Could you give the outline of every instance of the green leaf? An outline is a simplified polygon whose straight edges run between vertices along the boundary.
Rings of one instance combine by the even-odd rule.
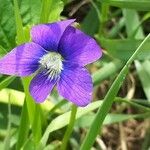
[[[18,105],[18,106],[22,106],[24,101],[25,96],[24,93],[16,90],[10,89],[4,89],[0,91],[0,102],[7,103],[9,102],[9,98],[10,96],[10,100],[11,104]]]
[[[140,61],[135,61],[136,68],[140,79],[142,84],[142,86],[148,100],[150,100],[150,75],[147,71],[147,70],[145,69],[150,68],[150,61],[149,63],[148,59],[146,63],[143,62],[143,63],[138,62]]]
[[[146,60],[143,62],[143,66],[148,75],[150,76],[150,68],[149,70],[150,64],[150,60]]]
[[[137,20],[139,21],[135,24],[137,24],[136,29],[135,27],[133,32],[132,30],[131,38],[135,37],[136,34],[139,29],[141,29],[141,30],[143,33],[142,28],[141,26],[143,22],[147,21],[150,17],[150,12],[149,12],[145,14],[141,20],[142,21]],[[144,34],[141,36],[144,37]]]
[[[4,149],[4,143],[2,142],[0,142],[0,149]]]
[[[103,67],[101,68],[92,75],[93,82],[94,86],[95,86],[99,84],[106,79],[112,76],[118,72],[116,71],[118,71],[123,67],[124,63],[118,60],[115,60],[109,63]]]
[[[97,13],[94,7],[93,6],[89,12],[88,12],[87,16],[86,16],[81,24],[81,30],[88,34],[88,35],[92,35],[91,36],[95,34],[96,32],[97,31],[98,31],[99,22]]]
[[[122,8],[128,8],[138,10],[145,11],[149,11],[150,9],[150,1],[148,0],[100,0],[102,1],[98,0],[99,1],[103,3],[110,4],[108,5]]]
[[[7,52],[0,44],[0,57],[4,56]]]
[[[4,49],[8,50],[15,46],[15,42],[16,30],[15,23],[14,14],[12,2],[9,1],[11,0],[0,0],[0,44]]]
[[[108,114],[105,119],[103,123],[105,125],[114,124],[112,123],[117,123],[132,119],[139,118],[143,118],[147,117],[148,119],[148,113],[143,113],[145,114],[133,114],[135,115],[129,114]],[[88,114],[80,118],[76,121],[76,126],[84,128],[86,127],[90,127],[92,123],[95,116],[95,115],[93,112],[92,114]]]
[[[49,17],[48,22],[52,22],[60,20],[60,14],[63,10],[64,6],[63,2],[60,0],[52,0],[50,9],[49,13]]]
[[[114,39],[114,40],[102,38],[100,39],[98,39],[101,44],[102,47],[107,50],[107,52],[113,56],[114,58],[118,58],[124,60],[128,60],[130,58],[134,51],[142,41],[142,40],[126,39]],[[145,42],[147,43],[143,45],[143,48],[136,57],[137,59],[141,60],[146,59],[150,59],[150,54],[149,56],[150,50],[150,39],[149,42]]]
[[[55,21],[60,20],[60,14],[62,11],[64,6],[62,1],[60,0],[43,0],[42,3],[42,7],[40,21],[42,23],[54,22]]]
[[[27,25],[31,24],[29,25],[37,24],[39,22],[40,18],[41,4],[42,4],[41,0],[18,0],[19,7],[20,11],[23,24],[23,25]]]
[[[48,139],[50,133],[52,133],[52,132],[62,128],[67,125],[68,125],[70,116],[70,111],[65,113],[61,115],[60,115],[54,119],[50,123],[47,128],[41,140],[39,147],[41,146],[44,147]],[[93,119],[89,118],[87,120],[83,118],[86,116],[86,119],[89,115],[90,117],[91,111],[92,111],[100,107],[103,102],[103,100],[99,101],[94,102],[83,108],[79,108],[77,109],[76,120],[80,119],[79,120],[79,121],[83,119],[82,123],[80,124],[85,124],[90,122],[90,125]],[[144,114],[132,115],[114,114],[109,114],[106,118],[104,122],[104,124],[109,124],[124,121],[133,118],[137,118],[148,117],[147,113]],[[130,105],[134,106],[136,105],[136,103],[134,105],[132,104]],[[76,124],[80,123],[78,122],[78,120]],[[115,98],[118,99],[122,99],[120,98]],[[93,114],[92,116],[94,117]],[[130,104],[129,102],[128,104]]]
[[[9,50],[16,46],[16,42],[15,44],[16,29],[15,22],[13,4],[10,0],[0,0],[0,44],[4,49]],[[24,25],[29,24],[34,24],[38,23],[40,18],[41,4],[41,0],[19,0],[19,6],[22,18],[23,18],[23,23]]]
[[[6,89],[2,89],[0,92],[0,103],[6,103],[4,104],[8,103],[9,99],[9,95],[10,97],[10,99],[11,105],[22,106],[23,106],[24,101],[25,97],[25,93],[17,90],[5,88]],[[52,103],[48,102],[50,101],[45,101],[45,102],[41,104],[41,105],[43,109],[43,110],[48,111],[50,111],[53,106]],[[31,108],[32,110],[32,107]]]
[[[52,121],[48,126],[42,138],[40,144],[42,144],[38,147],[43,146],[41,147],[45,146],[46,143],[48,139],[50,133],[59,129],[65,126],[69,123],[70,113],[72,112],[69,112],[65,113],[61,115],[60,115],[54,119]],[[98,102],[94,102],[83,108],[78,108],[76,116],[76,120],[77,119],[81,117],[91,111],[99,107],[102,103],[102,101],[96,101]]]
[[[123,15],[125,20],[126,30],[128,36],[130,39],[130,37],[134,39],[134,38],[139,39],[143,39],[144,37],[144,35],[143,30],[141,26],[139,26],[138,30],[137,27],[139,23],[140,23],[138,13],[134,10],[127,9],[123,9]],[[133,34],[134,32],[134,36],[133,38]],[[136,29],[136,33],[135,31]]]

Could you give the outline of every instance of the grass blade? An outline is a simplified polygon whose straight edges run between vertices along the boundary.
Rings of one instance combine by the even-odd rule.
[[[149,11],[150,9],[150,1],[148,0],[101,0],[102,3],[104,3],[108,4],[112,6],[123,8],[136,9],[134,10]]]
[[[10,76],[4,79],[4,80],[0,82],[0,90],[2,90],[2,89],[7,87],[16,77],[12,76]]]
[[[111,87],[106,95],[104,99],[104,101],[102,105],[99,109],[94,120],[90,129],[86,136],[85,140],[84,140],[82,145],[81,146],[81,150],[90,150],[94,142],[96,137],[99,132],[99,131],[102,127],[103,122],[110,109],[115,98],[117,94],[128,71],[129,65],[133,62],[137,55],[141,50],[142,49],[144,44],[146,43],[150,36],[150,33],[139,46],[131,57],[127,62],[126,64],[121,71],[118,76],[113,83]]]
[[[29,129],[29,119],[27,118],[29,118],[28,114],[26,101],[24,101],[24,104],[22,109],[21,118],[19,129],[19,133],[17,142],[16,146],[16,150],[20,150],[23,145],[27,139],[27,137]]]

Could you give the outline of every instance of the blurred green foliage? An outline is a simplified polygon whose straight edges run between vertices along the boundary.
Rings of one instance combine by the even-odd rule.
[[[103,49],[103,58],[92,65],[88,66],[91,71],[94,85],[94,95],[93,102],[86,107],[77,109],[76,120],[73,133],[69,141],[68,149],[79,149],[83,143],[86,131],[91,127],[98,110],[103,105],[103,97],[98,95],[103,94],[102,90],[98,90],[101,86],[105,87],[105,81],[109,82],[105,92],[104,99],[107,100],[105,96],[112,82],[141,43],[149,32],[150,15],[150,0],[90,0],[82,4],[82,1],[60,0],[0,0],[0,58],[18,44],[30,40],[29,30],[34,24],[53,22],[65,18],[69,18],[68,9],[73,8],[77,11],[72,18],[81,18],[79,23],[82,31],[94,37]],[[64,127],[68,125],[70,116],[70,104],[61,98],[54,89],[53,93],[50,96],[50,101],[48,100],[43,104],[37,105],[34,102],[28,91],[28,86],[32,77],[29,77],[22,79],[0,75],[0,149],[9,150],[7,149],[18,150],[36,150],[34,149],[49,150],[60,149],[61,141],[65,132]],[[117,108],[118,104],[122,108],[122,102],[126,104],[125,108],[137,109],[134,113],[128,113],[126,114],[122,111],[114,110],[117,112],[110,111],[106,116],[103,112],[101,117],[105,119],[102,125],[108,125],[116,123],[121,123],[127,120],[134,119],[139,119],[143,121],[149,120],[150,112],[150,44],[150,40],[144,44],[128,71],[135,77],[135,83],[133,89],[135,88],[135,92],[129,97],[127,97],[129,90],[126,91],[126,95],[121,96],[126,98],[117,97],[117,91],[113,93],[105,107],[106,109],[111,106],[111,100]],[[147,150],[149,146],[150,133],[148,131],[143,143],[143,150]],[[117,86],[118,90],[125,78],[122,78]],[[136,85],[143,92],[139,97]],[[94,146],[97,150],[99,147],[98,143],[95,143]],[[83,135],[79,129],[85,130]],[[86,150],[91,148],[89,143]]]

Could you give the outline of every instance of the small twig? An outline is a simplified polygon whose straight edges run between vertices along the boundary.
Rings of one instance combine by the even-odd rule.
[[[126,98],[130,99],[133,98],[135,91],[135,85],[136,83],[134,78],[132,74],[129,74],[129,77],[131,81],[131,87],[127,87],[129,88]]]
[[[10,94],[9,92],[8,105],[8,124],[7,131],[7,135],[4,142],[5,143],[4,146],[4,150],[9,150],[10,149],[10,145],[11,131],[11,105],[10,98]]]
[[[99,135],[96,139],[96,140],[99,145],[101,149],[102,150],[107,150],[107,148],[105,144],[101,138],[100,137]]]
[[[80,8],[81,7],[86,4],[90,2],[90,0],[84,0],[82,1],[75,6],[69,14],[69,17],[73,16]]]
[[[127,147],[125,134],[123,128],[122,123],[119,123],[120,137],[120,139],[122,150],[127,150]]]

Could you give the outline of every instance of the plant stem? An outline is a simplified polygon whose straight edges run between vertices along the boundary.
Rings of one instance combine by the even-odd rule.
[[[100,24],[99,33],[98,32],[99,37],[103,37],[101,36],[104,35],[103,31],[104,33],[104,29],[108,16],[107,15],[109,14],[107,14],[109,7],[110,6],[106,4],[102,4],[101,9],[101,16],[100,20],[101,18],[100,22],[101,20]]]
[[[41,135],[41,125],[40,116],[39,114],[38,117],[37,124],[33,122],[35,122],[37,118],[35,114],[36,113],[38,112],[40,114],[40,107],[37,107],[36,106],[33,99],[30,94],[29,91],[29,84],[32,78],[33,77],[23,77],[22,80],[23,85],[26,98],[26,102],[23,104],[27,106],[23,106],[22,112],[22,116],[21,117],[24,115],[29,117],[29,122],[27,119],[25,123],[30,123],[30,124],[32,128],[33,137],[35,142],[36,145],[40,139]],[[27,42],[27,40],[24,33],[22,19],[20,13],[19,7],[18,4],[18,0],[14,0],[14,9],[15,17],[17,32],[17,44],[19,45],[23,43]],[[25,124],[24,126],[26,127],[25,129],[21,128],[20,127],[19,134],[20,136],[22,133],[26,133],[24,138],[27,138],[28,128],[29,128],[28,125]],[[22,142],[26,141],[23,139],[21,144],[18,144],[17,146],[18,150],[24,143]],[[21,123],[24,123],[23,120],[25,118],[21,118]],[[36,107],[36,111],[35,112],[35,107]],[[27,131],[25,131],[26,128]],[[19,138],[18,141],[20,141]]]
[[[116,97],[114,101],[119,102],[124,102],[133,106],[140,109],[145,111],[149,111],[150,113],[150,108],[146,107],[145,107],[130,100],[124,99],[126,98],[121,98],[117,97],[117,99]]]
[[[75,121],[77,109],[77,106],[73,104],[72,107],[70,118],[70,121],[64,136],[62,141],[61,150],[66,150],[67,144],[68,142],[73,129]]]
[[[51,5],[52,1],[50,0],[42,0],[42,6],[40,19],[40,23],[48,23],[48,19]]]
[[[29,122],[29,117],[28,113],[26,100],[25,100],[23,105],[22,108],[21,116],[20,120],[19,129],[18,137],[16,145],[16,150],[20,150],[21,148],[24,144],[27,139],[29,130],[30,127],[28,126],[30,125]]]

